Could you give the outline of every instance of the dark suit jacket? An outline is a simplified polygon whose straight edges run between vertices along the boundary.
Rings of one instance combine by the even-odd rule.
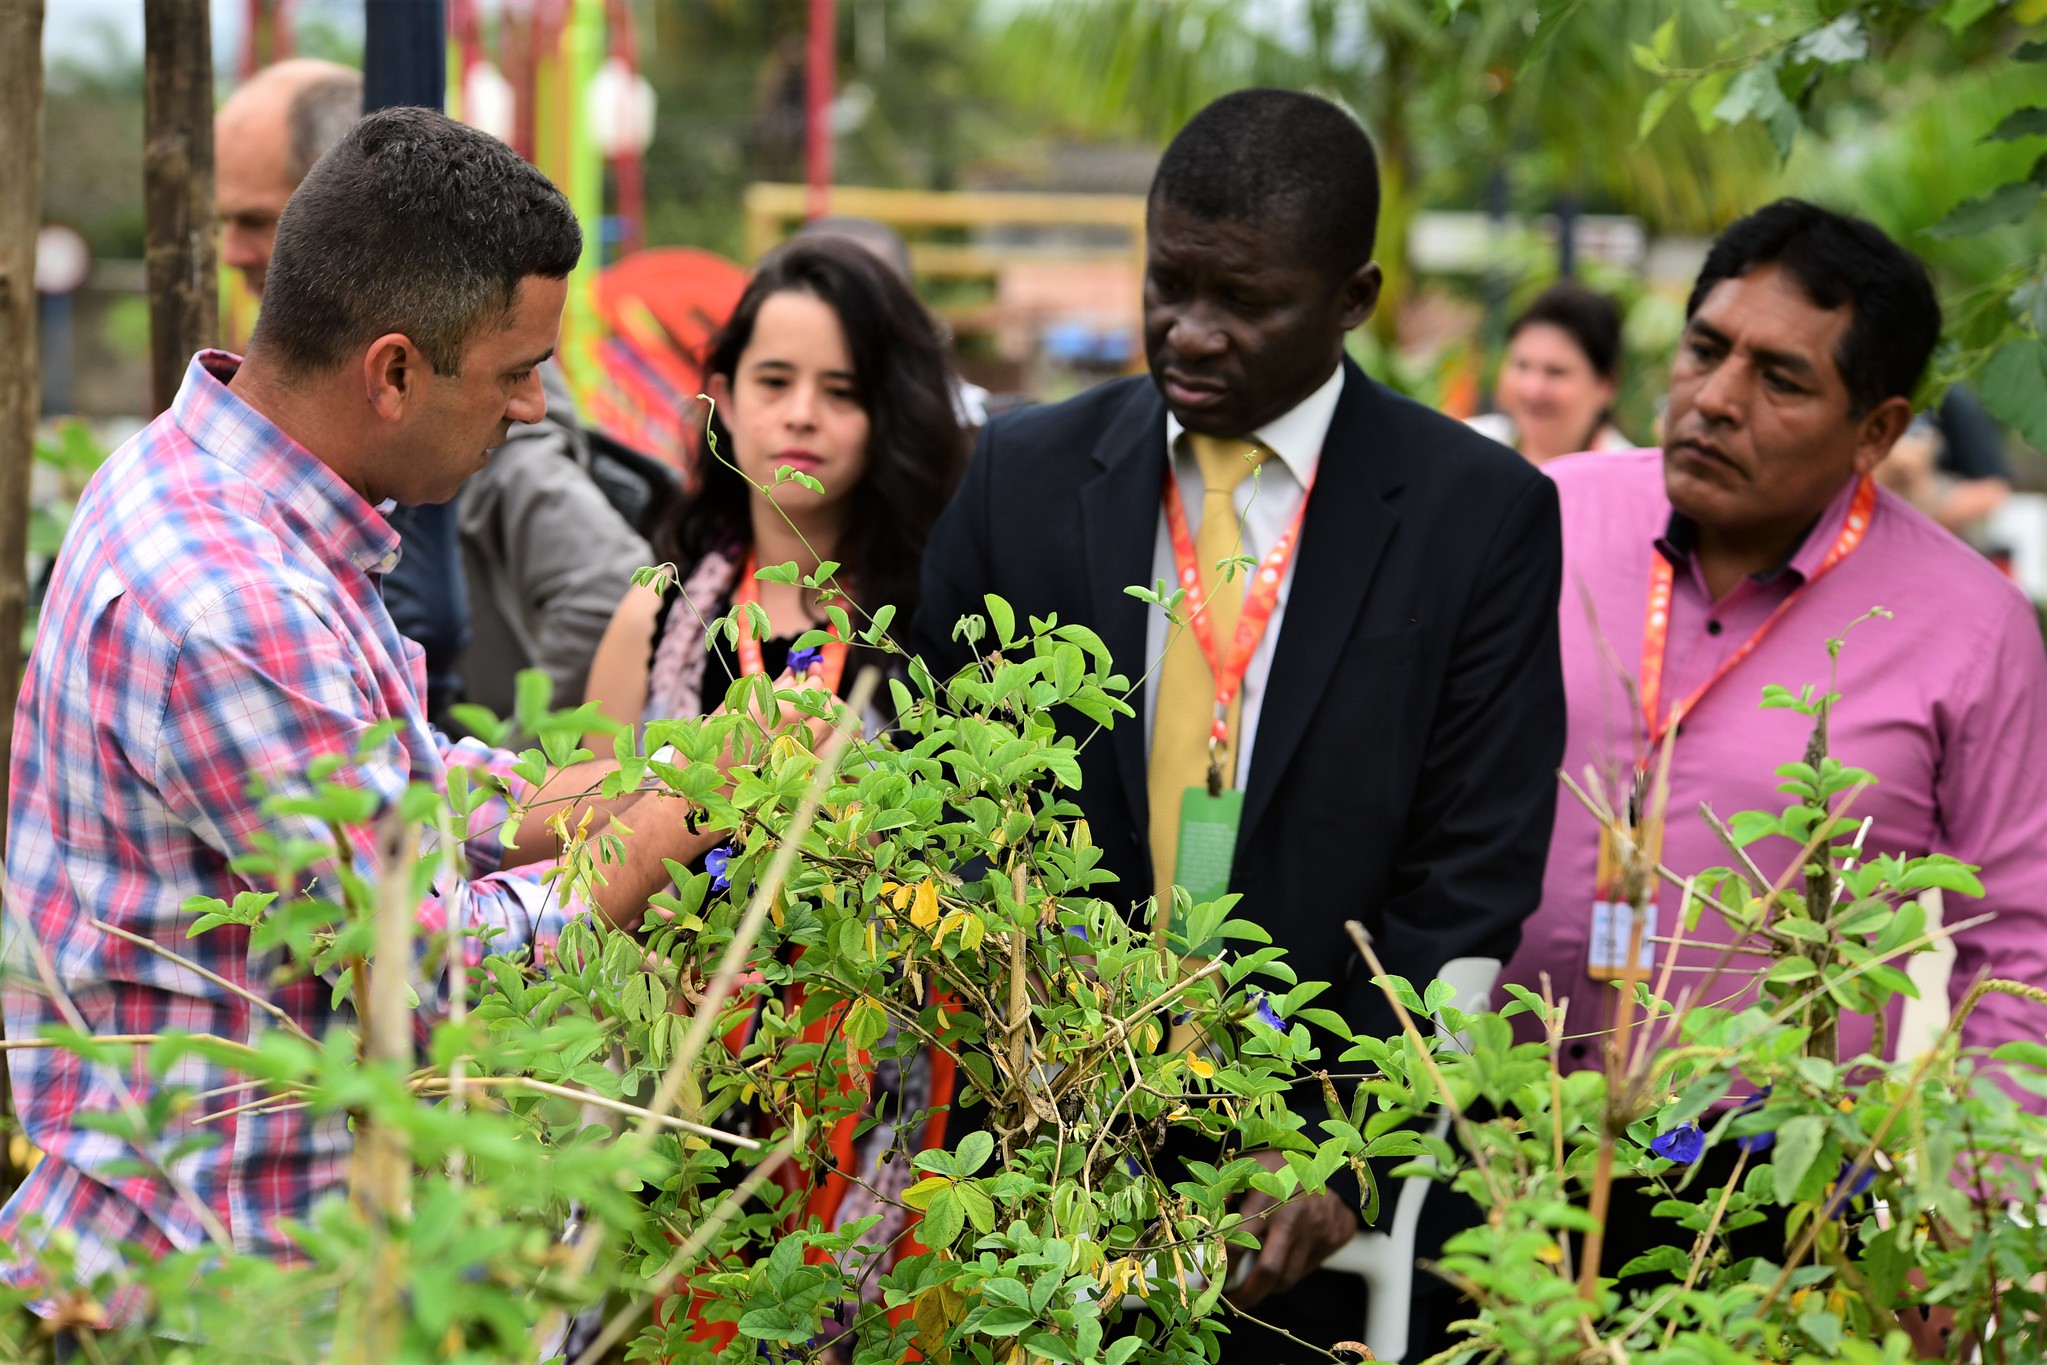
[[[1346,382],[1323,450],[1256,732],[1231,887],[1244,896],[1238,912],[1268,930],[1302,980],[1330,980],[1335,988],[1314,1003],[1338,1009],[1354,1027],[1388,1035],[1398,1027],[1342,927],[1348,918],[1363,921],[1386,968],[1425,986],[1443,962],[1466,955],[1510,958],[1540,895],[1566,727],[1557,631],[1561,555],[1558,500],[1550,480],[1506,448],[1373,382],[1346,359]],[[1060,404],[1005,413],[983,431],[958,496],[938,524],[928,550],[913,645],[944,676],[972,657],[950,639],[953,623],[992,591],[1026,614],[1088,624],[1106,641],[1118,669],[1134,680],[1146,671],[1146,606],[1123,591],[1150,582],[1165,468],[1165,405],[1148,377],[1111,382]],[[1125,905],[1151,894],[1143,696],[1130,696],[1136,714],[1083,750],[1080,803]]]

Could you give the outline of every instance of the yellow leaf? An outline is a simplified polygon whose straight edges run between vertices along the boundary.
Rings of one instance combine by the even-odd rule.
[[[968,915],[960,931],[960,945],[962,949],[971,952],[979,948],[985,936],[985,926],[978,916]]]
[[[2036,25],[2047,21],[2047,0],[2020,0],[2013,8],[2013,15],[2019,24],[2026,26]]]
[[[905,1205],[920,1212],[926,1209],[937,1193],[952,1186],[953,1182],[949,1177],[934,1175],[918,1182],[907,1189],[902,1196],[902,1200]]]
[[[971,922],[971,916],[963,910],[955,910],[945,916],[934,936],[934,945],[941,944],[946,936],[955,932],[962,932],[962,946],[965,947],[963,931],[966,925]]]
[[[886,880],[882,885],[881,893],[887,903],[895,910],[900,911],[905,907],[914,891],[912,887]]]
[[[1205,1079],[1213,1077],[1215,1073],[1215,1068],[1212,1063],[1203,1058],[1197,1056],[1190,1050],[1184,1054],[1184,1059],[1191,1072],[1197,1076]]]
[[[919,929],[929,929],[938,923],[940,912],[936,883],[927,879],[918,884],[914,893],[914,899],[910,912],[911,923]]]
[[[1552,1265],[1560,1263],[1563,1258],[1563,1253],[1561,1248],[1557,1243],[1551,1242],[1546,1244],[1536,1252],[1536,1258],[1543,1263]]]

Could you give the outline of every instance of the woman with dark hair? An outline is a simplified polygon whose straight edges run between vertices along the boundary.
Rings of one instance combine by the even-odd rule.
[[[1540,464],[1556,456],[1590,450],[1627,449],[1634,446],[1611,422],[1611,408],[1618,388],[1622,335],[1621,311],[1613,298],[1566,279],[1548,288],[1509,326],[1506,357],[1496,385],[1496,412],[1473,419],[1471,425]]]
[[[654,533],[654,550],[677,574],[662,592],[634,586],[616,611],[593,664],[587,697],[620,722],[701,715],[715,708],[730,680],[756,671],[780,674],[789,664],[792,641],[828,620],[818,591],[757,580],[755,569],[794,561],[807,576],[824,560],[840,563],[834,579],[855,619],[890,603],[905,622],[915,606],[924,545],[963,468],[967,445],[952,405],[949,374],[936,327],[908,286],[859,245],[822,236],[789,242],[764,259],[706,358],[706,390],[714,405],[707,441],[698,450],[692,490]],[[706,627],[737,602],[756,602],[768,615],[770,639],[706,640]],[[844,645],[792,661],[833,688],[851,682]]]
[[[636,585],[621,602],[592,665],[587,697],[621,723],[693,717],[715,710],[732,680],[758,672],[807,674],[839,693],[857,671],[847,653],[882,654],[837,642],[807,652],[792,649],[797,637],[828,624],[825,599],[816,589],[756,579],[757,569],[792,562],[808,577],[826,560],[841,565],[829,579],[856,625],[887,603],[906,622],[915,608],[925,545],[963,470],[966,452],[938,330],[904,279],[858,242],[822,236],[793,240],[764,258],[706,357],[706,391],[715,406],[688,495],[655,531],[652,548],[677,575],[662,591]],[[784,1188],[803,1191],[802,1216],[832,1229],[878,1214],[866,1238],[888,1266],[915,1247],[916,1216],[900,1197],[916,1176],[909,1161],[882,1159],[897,1144],[917,1151],[941,1142],[955,1077],[949,1056],[925,1048],[906,1059],[883,1056],[867,1079],[868,1113],[861,1122],[844,1118],[819,1138],[831,1151],[783,1168]],[[737,647],[706,627],[738,603],[765,611],[769,638],[755,639],[744,621]],[[806,1026],[802,1041],[823,1047],[841,1022],[838,1009]],[[732,1324],[698,1321],[697,1340],[730,1343]],[[791,992],[782,999],[788,1018],[802,1015],[802,997]],[[677,1288],[697,1303],[687,1279]]]

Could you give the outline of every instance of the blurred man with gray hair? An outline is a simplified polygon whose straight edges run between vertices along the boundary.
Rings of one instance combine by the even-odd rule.
[[[333,62],[293,58],[259,71],[223,104],[215,117],[216,203],[221,225],[220,253],[222,265],[240,271],[253,294],[262,294],[278,221],[286,203],[319,156],[339,141],[362,113],[363,81],[359,72]]]

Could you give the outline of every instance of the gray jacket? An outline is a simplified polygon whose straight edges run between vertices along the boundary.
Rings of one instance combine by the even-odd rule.
[[[541,368],[549,413],[541,423],[515,425],[483,470],[465,482],[457,501],[457,518],[473,616],[471,645],[461,663],[467,699],[506,717],[514,707],[516,672],[537,666],[553,677],[556,707],[580,704],[594,652],[636,569],[652,562],[649,546],[616,511],[590,476],[591,453],[559,368],[550,362]]]

